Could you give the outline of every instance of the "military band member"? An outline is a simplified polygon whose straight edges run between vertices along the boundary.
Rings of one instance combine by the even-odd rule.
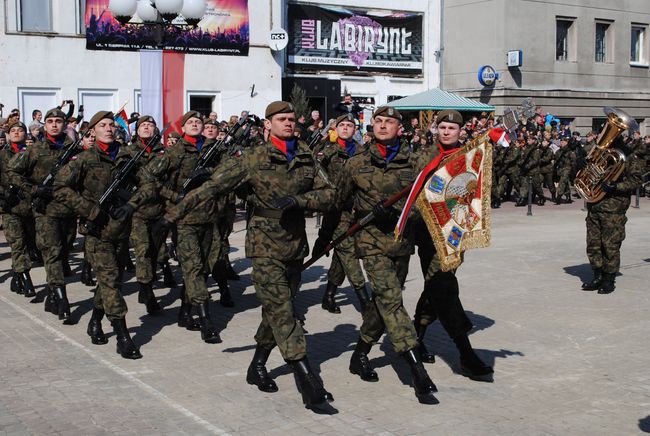
[[[269,139],[236,159],[228,159],[215,170],[210,180],[189,195],[176,207],[170,209],[164,218],[172,222],[181,220],[196,206],[247,184],[250,192],[247,198],[253,209],[246,235],[246,256],[252,259],[252,279],[258,298],[262,305],[262,320],[255,336],[257,347],[247,373],[247,382],[266,392],[275,392],[278,388],[267,372],[265,365],[271,350],[277,345],[283,357],[293,368],[306,406],[311,408],[334,400],[332,395],[325,390],[321,382],[310,368],[304,332],[294,313],[292,300],[299,286],[302,261],[309,251],[305,229],[304,209],[326,210],[332,201],[333,192],[315,169],[314,159],[307,145],[294,137],[296,117],[293,107],[290,103],[278,101],[270,104],[265,111],[265,126],[270,132]]]
[[[45,210],[35,210],[36,224],[36,243],[43,256],[48,292],[45,302],[45,310],[58,315],[59,319],[67,321],[71,313],[66,291],[65,276],[70,274],[68,262],[68,254],[76,235],[76,218],[74,213],[65,202],[53,200],[52,187],[41,187],[41,183],[49,173],[51,168],[65,151],[72,141],[65,133],[65,122],[66,116],[59,108],[48,110],[45,116],[45,137],[12,162],[9,167],[11,183],[18,187],[24,194],[33,197],[39,197],[46,205]]]
[[[322,308],[332,313],[341,313],[340,309],[335,300],[335,296],[337,289],[347,277],[354,289],[363,311],[368,303],[369,299],[365,285],[365,280],[360,262],[354,255],[354,238],[347,238],[334,248],[331,266],[328,271],[326,289],[322,299]],[[363,146],[352,139],[355,131],[355,120],[353,114],[346,114],[338,117],[335,122],[335,129],[337,133],[337,138],[335,142],[328,142],[318,151],[316,156],[332,183],[336,183],[341,174],[344,165],[349,158],[363,151]],[[342,209],[335,219],[325,218],[322,223],[337,227],[333,230],[321,227],[321,231],[325,234],[331,233],[333,238],[339,237],[355,222],[352,210],[352,201],[346,207]],[[329,241],[319,238],[314,245],[314,254],[322,251]]]
[[[386,330],[396,352],[402,355],[410,367],[416,396],[420,402],[428,403],[435,401],[433,395],[436,390],[421,361],[416,332],[403,303],[401,292],[402,285],[400,271],[404,271],[413,249],[409,241],[394,241],[394,230],[399,214],[397,207],[384,208],[383,203],[386,198],[402,190],[412,182],[420,169],[417,160],[409,152],[408,143],[401,143],[398,133],[401,127],[401,115],[396,109],[384,106],[377,109],[373,115],[373,129],[375,138],[363,152],[350,158],[343,167],[337,186],[334,206],[348,205],[352,201],[357,220],[373,211],[375,219],[355,235],[356,256],[361,259],[373,291],[371,302],[363,313],[363,321],[358,342],[352,355],[349,368],[352,373],[360,376],[362,380],[373,382],[378,380],[377,374],[372,368],[367,356],[372,346],[376,344]]]
[[[24,123],[18,121],[9,126],[6,145],[0,149],[0,206],[5,237],[10,246],[12,267],[12,278],[10,288],[13,292],[22,293],[26,297],[35,297],[34,287],[30,276],[31,262],[28,251],[29,223],[32,217],[32,208],[30,202],[30,196],[20,196],[16,188],[12,188],[9,178],[8,168],[10,161],[26,151],[27,147],[25,141],[27,128]]]

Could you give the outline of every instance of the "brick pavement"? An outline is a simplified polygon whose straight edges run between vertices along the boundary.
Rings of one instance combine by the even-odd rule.
[[[631,209],[622,255],[623,269],[614,294],[606,296],[580,291],[580,278],[589,272],[584,251],[584,215],[579,205],[535,207],[532,218],[509,204],[493,213],[493,247],[470,252],[459,272],[462,300],[476,327],[471,339],[479,354],[495,367],[495,383],[478,383],[458,375],[457,351],[438,324],[428,330],[427,345],[437,353],[437,363],[426,366],[439,389],[437,405],[419,405],[409,385],[408,369],[386,340],[370,353],[381,382],[369,384],[348,373],[347,364],[358,334],[359,317],[351,287],[344,288],[338,298],[343,314],[331,315],[319,307],[328,258],[306,271],[297,306],[306,313],[310,359],[336,400],[329,414],[318,414],[303,408],[293,377],[275,350],[268,365],[281,391],[268,395],[245,383],[245,371],[254,347],[252,337],[259,321],[259,309],[250,280],[250,264],[237,249],[231,256],[243,280],[231,283],[237,307],[227,310],[215,303],[213,308],[224,342],[215,346],[202,343],[198,332],[188,332],[175,326],[178,290],[156,289],[165,308],[163,315],[151,318],[137,302],[137,289],[132,276],[124,290],[129,307],[128,325],[145,358],[130,362],[117,356],[112,333],[106,346],[93,346],[85,334],[93,294],[77,281],[68,287],[74,315],[80,324],[67,327],[27,299],[9,292],[7,245],[0,241],[0,434],[309,434],[634,434],[650,430],[650,378],[647,345],[650,267],[650,201],[642,199],[641,209]],[[412,314],[423,281],[414,258],[404,296],[407,310]],[[242,223],[237,223],[231,246],[243,247]],[[42,289],[43,268],[33,269],[34,282]],[[314,220],[307,220],[311,241],[315,237]],[[80,253],[75,253],[73,268],[78,271]]]

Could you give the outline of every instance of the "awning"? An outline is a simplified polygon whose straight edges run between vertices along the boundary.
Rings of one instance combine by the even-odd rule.
[[[450,109],[454,109],[460,111],[482,111],[491,112],[495,110],[494,106],[486,104],[460,96],[456,94],[439,89],[432,89],[427,91],[392,101],[386,105],[405,111],[439,110]]]

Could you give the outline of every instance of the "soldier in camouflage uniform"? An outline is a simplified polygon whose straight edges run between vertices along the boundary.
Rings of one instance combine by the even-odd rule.
[[[100,323],[105,314],[110,321],[117,339],[117,351],[123,358],[139,360],[142,356],[130,337],[126,324],[127,305],[121,294],[121,275],[122,265],[119,265],[119,254],[124,246],[128,244],[131,216],[138,207],[156,197],[154,191],[138,190],[124,205],[112,210],[110,216],[99,204],[99,200],[111,183],[116,171],[131,155],[126,152],[120,153],[119,143],[114,140],[115,123],[113,112],[101,111],[94,115],[89,122],[89,127],[94,131],[96,139],[93,147],[79,154],[76,159],[61,169],[54,182],[54,197],[56,201],[69,205],[82,219],[79,230],[86,236],[86,250],[91,264],[96,273],[97,283],[94,300],[94,307],[87,331],[93,344],[103,344],[108,343]]]
[[[401,126],[401,116],[396,109],[384,106],[377,109],[373,115],[373,131],[376,137],[363,152],[349,159],[343,167],[338,183],[334,205],[343,206],[352,201],[357,220],[373,211],[375,219],[355,234],[355,246],[356,256],[361,259],[373,291],[371,302],[363,313],[363,321],[360,331],[360,337],[350,361],[350,371],[360,376],[362,380],[373,382],[378,380],[378,376],[371,366],[367,356],[372,346],[376,344],[386,330],[396,352],[402,355],[410,366],[416,397],[422,402],[431,402],[436,388],[423,366],[419,352],[416,331],[403,304],[399,271],[404,269],[412,252],[412,245],[407,241],[394,241],[394,230],[401,204],[386,209],[382,206],[385,199],[407,187],[415,178],[421,166],[409,151],[408,144],[402,144],[397,134]],[[320,235],[326,241],[330,235]]]
[[[626,156],[624,171],[619,178],[611,183],[604,181],[601,186],[606,195],[600,202],[587,204],[586,229],[587,255],[594,274],[592,281],[583,284],[582,290],[598,290],[598,294],[609,294],[615,290],[615,276],[619,272],[620,262],[620,249],[625,236],[626,212],[631,204],[631,196],[641,184],[644,170],[646,156],[644,148],[635,143],[625,144],[619,138],[613,146],[620,149]]]
[[[518,147],[514,146],[510,146],[505,149],[503,157],[502,166],[498,183],[498,198],[503,198],[508,182],[516,188],[518,188],[519,178],[519,169],[518,162],[520,151]]]
[[[551,193],[551,200],[555,202],[556,194],[555,185],[553,181],[553,163],[554,155],[553,151],[550,147],[550,142],[545,138],[541,142],[539,167],[540,175],[539,177],[541,186],[545,185]]]
[[[293,107],[290,103],[277,101],[270,104],[265,111],[265,127],[270,130],[271,135],[268,141],[244,152],[240,157],[225,160],[214,172],[211,179],[189,195],[177,206],[168,211],[165,218],[171,222],[183,219],[196,206],[247,184],[250,189],[247,199],[253,209],[247,231],[245,248],[247,257],[252,258],[252,279],[258,298],[262,305],[262,321],[255,336],[257,345],[253,359],[247,371],[247,382],[266,392],[275,392],[278,388],[266,371],[265,364],[272,349],[277,345],[284,359],[293,367],[305,404],[309,407],[318,406],[334,399],[309,366],[303,329],[293,313],[292,300],[299,286],[302,261],[309,251],[305,229],[304,209],[326,210],[333,200],[333,189],[327,188],[326,181],[316,172],[314,159],[307,145],[294,137],[295,115]]]
[[[11,250],[12,270],[12,278],[10,288],[13,292],[22,293],[26,297],[35,297],[35,292],[30,274],[31,262],[28,252],[28,231],[29,221],[32,217],[30,196],[25,196],[21,198],[17,189],[12,187],[9,178],[8,169],[10,160],[26,151],[25,141],[27,128],[22,122],[16,122],[8,127],[7,144],[0,151],[0,211],[2,211],[2,218],[4,233]]]
[[[473,326],[466,314],[459,297],[458,281],[454,271],[442,271],[433,241],[423,219],[417,214],[410,221],[418,250],[422,270],[425,281],[423,291],[417,303],[414,320],[414,325],[417,332],[420,351],[423,361],[430,363],[435,362],[435,356],[426,349],[424,339],[428,326],[439,319],[443,327],[455,344],[460,354],[461,373],[476,381],[492,381],[493,369],[485,364],[475,353],[467,336]],[[442,153],[443,157],[452,154],[460,148],[458,140],[463,123],[462,116],[455,110],[445,110],[438,113],[438,125],[439,137],[438,150],[426,159],[431,161],[437,154]]]
[[[367,305],[369,299],[365,285],[365,280],[359,260],[355,258],[353,238],[347,238],[335,247],[331,264],[327,276],[328,280],[322,302],[322,308],[332,313],[340,313],[340,309],[334,298],[338,287],[342,284],[346,276],[354,289],[363,311]],[[353,138],[355,127],[354,118],[350,113],[337,118],[335,123],[338,139],[334,142],[328,142],[317,152],[316,157],[332,183],[336,183],[347,160],[355,154],[362,152],[363,148]],[[325,218],[323,224],[336,226],[335,230],[321,227],[319,233],[326,235],[331,234],[333,238],[337,238],[344,233],[355,222],[350,201],[346,208],[341,208],[340,220]],[[319,238],[314,245],[314,254],[321,252],[329,241]]]
[[[558,185],[556,191],[556,204],[567,203],[572,203],[570,190],[571,182],[571,175],[574,171],[574,168],[576,164],[576,157],[574,151],[571,150],[568,145],[568,138],[564,137],[560,139],[560,149],[555,152],[555,166],[554,168]],[[564,195],[565,200],[561,199]]]
[[[493,149],[493,158],[491,197],[491,208],[499,208],[501,204],[501,200],[499,190],[499,180],[501,175],[504,171],[504,159],[507,149],[504,147],[498,147],[494,146]]]
[[[52,167],[72,142],[65,133],[65,115],[59,108],[48,110],[45,116],[45,135],[43,140],[37,142],[9,164],[9,175],[11,183],[20,189],[24,195],[41,198],[46,205],[45,210],[35,210],[36,224],[36,242],[43,256],[47,282],[48,294],[45,301],[45,310],[54,314],[66,322],[70,316],[70,309],[65,284],[65,276],[70,267],[67,266],[68,252],[76,236],[76,218],[74,212],[64,202],[52,201],[52,188],[40,186]]]
[[[521,149],[520,164],[520,197],[517,202],[516,206],[522,206],[527,205],[529,181],[529,177],[532,178],[533,202],[536,195],[538,199],[538,205],[544,206],[544,195],[539,177],[540,173],[540,168],[539,166],[541,151],[534,136],[529,136],[526,140],[526,145]]]
[[[159,253],[154,246],[151,233],[151,225],[161,217],[164,211],[164,205],[161,198],[139,207],[133,214],[130,239],[135,255],[136,276],[139,288],[138,302],[144,303],[149,314],[158,314],[161,310],[153,292],[153,283],[156,265]],[[143,174],[145,166],[158,156],[164,154],[165,150],[160,143],[154,144],[150,147],[147,146],[148,142],[154,135],[156,127],[155,120],[150,115],[140,116],[136,123],[136,133],[128,146],[121,148],[120,153],[131,157],[138,153],[142,148],[146,147],[146,153],[138,162],[135,171],[138,186],[148,182],[147,175]]]

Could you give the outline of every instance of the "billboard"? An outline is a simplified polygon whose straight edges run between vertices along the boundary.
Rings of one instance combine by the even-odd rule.
[[[142,49],[162,49],[188,53],[244,56],[248,55],[249,43],[249,25],[248,0],[207,0],[208,6],[204,17],[196,28],[185,26],[164,26],[157,29],[155,25],[142,25],[142,21],[137,17],[130,21],[135,24],[121,25],[113,16],[108,8],[109,0],[86,0],[85,20],[86,36],[86,48],[90,50],[117,50],[136,51]],[[184,24],[184,20],[178,17],[173,24]]]
[[[360,10],[338,6],[320,6],[304,4],[289,4],[288,15],[289,43],[287,49],[287,64],[291,69],[298,70],[355,71],[382,72],[403,75],[422,75],[423,55],[423,14],[382,10],[372,11]]]

